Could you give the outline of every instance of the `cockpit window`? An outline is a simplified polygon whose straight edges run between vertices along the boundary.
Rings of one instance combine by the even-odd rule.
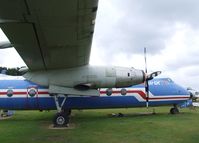
[[[173,83],[172,79],[168,78],[167,77],[167,81],[171,83]]]
[[[190,87],[188,87],[187,90],[194,90]]]

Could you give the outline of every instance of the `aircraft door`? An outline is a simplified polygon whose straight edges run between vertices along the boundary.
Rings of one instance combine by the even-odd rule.
[[[39,108],[39,104],[38,91],[38,87],[36,86],[29,86],[27,89],[27,94],[26,99],[27,97],[26,104],[26,108],[29,109],[38,109]]]

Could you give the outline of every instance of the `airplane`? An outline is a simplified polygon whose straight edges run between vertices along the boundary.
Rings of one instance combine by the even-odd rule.
[[[23,68],[20,70],[26,74],[22,75],[25,79],[22,83],[17,80],[13,83],[8,80],[1,85],[7,88],[6,95],[11,96],[14,89],[13,87],[22,86],[18,89],[26,89],[26,92],[22,90],[23,95],[27,94],[31,96],[43,94],[52,96],[55,102],[33,102],[31,105],[33,98],[25,97],[29,100],[19,100],[10,97],[8,102],[1,103],[5,106],[13,99],[17,103],[17,102],[23,105],[25,102],[31,108],[34,103],[44,107],[54,103],[57,111],[54,124],[57,125],[67,124],[69,109],[62,108],[65,102],[69,102],[70,100],[69,96],[83,97],[86,98],[92,96],[100,97],[100,88],[121,88],[139,84],[145,83],[146,98],[145,99],[147,108],[149,103],[149,97],[148,82],[156,76],[157,76],[162,72],[158,71],[148,74],[146,68],[145,71],[133,68],[109,66],[100,67],[89,65],[89,60],[96,16],[98,7],[98,0],[83,0],[79,1],[75,0],[61,0],[57,1],[49,0],[20,0],[16,1],[8,0],[1,0],[0,11],[0,27],[8,38],[9,42],[0,43],[0,49],[4,49],[14,47],[26,64],[28,68]],[[19,110],[21,106],[18,104],[8,104]],[[65,97],[61,104],[59,103],[61,94]],[[27,85],[33,85],[33,87],[27,87]],[[15,93],[19,94],[22,92],[17,92]],[[35,98],[39,100],[41,98]]]
[[[14,76],[0,75],[0,109],[17,110],[56,110],[58,106],[58,108],[62,108],[66,112],[60,116],[56,115],[53,121],[54,125],[59,126],[64,126],[68,125],[69,121],[69,117],[72,109],[95,109],[118,108],[145,107],[146,106],[146,102],[145,85],[143,84],[136,85],[125,88],[105,88],[99,89],[100,96],[80,96],[68,95],[68,98],[62,94],[58,95],[58,99],[57,102],[54,102],[55,96],[50,95],[48,87],[38,85],[28,80],[21,76]],[[179,113],[178,107],[185,106],[191,106],[192,102],[190,93],[184,88],[178,85],[169,78],[155,78],[149,81],[149,96],[148,103],[150,107],[160,106],[167,105],[173,105],[173,108],[169,109],[171,114],[175,114]]]

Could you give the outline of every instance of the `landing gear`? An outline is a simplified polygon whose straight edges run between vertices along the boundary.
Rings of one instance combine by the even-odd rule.
[[[54,117],[53,120],[54,127],[67,127],[69,123],[70,117],[69,117],[71,113],[71,109],[63,109],[63,106],[67,98],[67,97],[66,95],[61,104],[60,104],[58,99],[58,95],[55,95],[54,97],[57,110],[58,111]]]
[[[173,114],[178,114],[179,112],[179,110],[175,104],[174,107],[170,109],[170,113]]]
[[[53,119],[53,123],[55,127],[64,127],[68,126],[69,120],[69,116],[63,112],[59,113],[60,112],[56,113],[55,117]]]

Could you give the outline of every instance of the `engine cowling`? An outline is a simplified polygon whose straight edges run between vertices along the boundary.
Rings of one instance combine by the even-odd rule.
[[[28,73],[24,75],[24,77],[31,81],[44,86],[54,85],[58,86],[74,88],[87,89],[107,88],[122,87],[126,87],[138,84],[143,83],[145,79],[145,74],[142,70],[138,70],[133,68],[119,67],[109,67],[89,66],[82,66],[84,67],[80,67],[69,69],[67,69],[48,71],[28,72]]]
[[[118,87],[125,87],[134,85],[143,83],[145,79],[145,74],[142,70],[138,70],[133,68],[125,68],[117,67],[116,70],[116,82],[115,86]]]

